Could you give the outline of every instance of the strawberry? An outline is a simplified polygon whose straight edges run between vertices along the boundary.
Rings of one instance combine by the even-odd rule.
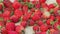
[[[50,29],[50,34],[52,34],[57,31],[54,29]]]
[[[18,16],[16,17],[21,17],[23,13],[22,12],[21,10],[17,9],[16,9],[14,13],[14,15]]]
[[[4,23],[0,21],[0,28],[1,30],[4,25]]]
[[[33,25],[33,30],[36,31],[40,30],[39,29],[39,26],[35,25],[34,27]]]
[[[16,30],[15,28],[16,32],[21,33],[24,29],[25,28],[21,25],[16,26]]]
[[[37,24],[40,26],[44,23],[40,20],[40,22],[39,20]]]
[[[7,22],[6,25],[6,29],[9,31],[14,31],[15,29],[15,23],[11,22]]]
[[[41,25],[40,28],[41,31],[44,32],[48,30],[48,27],[45,25]]]
[[[0,9],[1,11],[3,7],[1,3],[0,5]]]
[[[28,11],[28,6],[27,5],[23,5],[22,11],[23,9],[23,14],[26,14]]]
[[[18,2],[14,2],[12,5],[14,9],[17,9],[22,7],[22,4]]]
[[[40,32],[35,32],[35,34],[40,34]]]
[[[32,20],[34,20],[35,21],[40,19],[39,15],[33,15]]]
[[[60,26],[57,21],[54,25],[54,29],[59,30],[60,30]]]
[[[60,0],[56,0],[56,1],[60,6]]]
[[[4,26],[1,30],[1,34],[8,34],[8,32],[6,28]]]
[[[3,2],[5,7],[9,7],[7,8],[12,7],[12,3],[8,0],[4,0]]]
[[[45,0],[39,0],[40,3],[45,3],[47,1]]]
[[[31,19],[29,25],[32,26],[36,23],[32,20]]]
[[[42,12],[38,9],[36,10],[35,10],[34,14],[37,15],[41,16]]]
[[[48,7],[50,8],[48,9],[51,9],[55,7],[54,4],[50,4]]]
[[[27,26],[27,22],[25,21],[21,21],[20,25],[23,25],[21,26],[26,27]]]
[[[6,21],[10,19],[10,14],[11,12],[7,10],[5,10],[2,15],[4,19],[4,21]]]
[[[55,18],[55,16],[51,15],[50,18],[52,20],[56,19]]]
[[[46,34],[46,32],[40,32],[40,34]]]
[[[45,22],[49,25],[50,25],[51,20],[49,19]]]
[[[18,22],[19,18],[15,15],[11,16],[10,18],[14,23]]]
[[[41,4],[42,8],[44,8],[48,9],[48,5],[46,3],[42,3],[44,4]]]
[[[22,20],[26,21],[30,18],[32,13],[30,12],[28,13],[22,17]]]
[[[8,34],[19,34],[15,31],[8,31]]]
[[[35,6],[36,8],[40,8],[40,4],[38,2]]]

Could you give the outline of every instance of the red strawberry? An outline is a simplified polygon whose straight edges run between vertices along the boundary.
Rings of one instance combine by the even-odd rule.
[[[1,30],[1,34],[8,34],[8,32],[6,28],[4,26]]]
[[[8,34],[19,34],[15,31],[9,31]]]
[[[50,17],[51,20],[54,20],[55,18],[52,14]]]
[[[45,25],[41,25],[40,28],[41,31],[44,32],[48,30],[48,27]]]
[[[45,0],[39,0],[40,3],[45,3],[47,1]]]
[[[46,3],[42,3],[44,4],[41,4],[42,8],[44,8],[48,9],[48,5]]]
[[[6,21],[10,19],[10,16],[11,12],[7,10],[6,9],[3,13],[4,22],[5,21]]]
[[[60,0],[56,0],[56,1],[60,6]]]
[[[10,18],[14,23],[18,22],[19,18],[15,15],[11,16]]]
[[[12,3],[8,0],[4,0],[3,2],[5,7],[12,7]]]
[[[50,4],[48,7],[50,8],[48,9],[51,9],[55,7],[54,4]]]
[[[49,25],[50,25],[51,20],[49,19],[45,22]]]
[[[18,2],[14,2],[12,5],[14,9],[17,9],[22,7],[22,4]]]
[[[21,33],[24,29],[25,28],[21,25],[16,26],[16,30],[15,28],[16,32]]]
[[[38,2],[35,6],[36,8],[40,8],[40,4]]]
[[[24,27],[28,26],[27,25],[27,22],[25,21],[23,21],[19,24],[22,25]]]
[[[23,10],[23,14],[26,14],[28,11],[28,6],[27,5],[23,5],[23,9],[21,10]]]
[[[36,31],[40,30],[39,29],[39,26],[35,26],[37,25],[33,26],[33,30]]]
[[[0,4],[0,10],[2,10],[3,6],[2,8],[2,4]]]
[[[26,21],[30,18],[32,13],[30,12],[28,13],[21,18],[25,21]]]
[[[35,9],[33,8],[31,8],[31,12],[35,12]]]
[[[46,34],[46,32],[42,32],[39,34]]]
[[[41,22],[40,20],[37,24],[40,26],[43,24],[42,20]]]
[[[40,34],[40,32],[36,32],[35,34]]]
[[[15,30],[15,23],[11,22],[7,22],[6,24],[6,28],[8,31],[12,31]]]
[[[40,16],[39,15],[35,15],[32,17],[32,21],[33,19],[35,21],[40,19]]]
[[[0,28],[1,30],[4,25],[4,23],[0,21]]]
[[[36,23],[32,20],[31,19],[29,25],[32,26]]]
[[[16,9],[14,13],[14,15],[18,16],[16,17],[21,17],[23,13],[22,12],[21,10],[17,9]]]
[[[37,15],[41,16],[41,12],[38,8],[37,11],[36,9],[34,14]]]
[[[54,25],[54,29],[59,30],[60,30],[60,26],[57,21]]]

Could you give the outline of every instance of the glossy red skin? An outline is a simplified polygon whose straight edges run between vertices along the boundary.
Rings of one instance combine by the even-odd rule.
[[[5,7],[11,8],[12,7],[12,3],[8,0],[4,0],[3,2]]]
[[[16,25],[15,31],[19,33],[23,32],[21,31],[25,29],[24,28],[22,25],[18,25],[17,27]]]
[[[23,5],[22,11],[23,9],[23,14],[27,14],[28,12],[28,6],[27,5]]]
[[[8,31],[8,34],[19,34],[15,31]]]
[[[39,34],[46,34],[46,32],[42,32]]]
[[[56,1],[60,6],[60,0],[56,0]]]
[[[14,9],[18,9],[22,7],[22,4],[18,2],[14,2],[12,5]]]
[[[39,26],[33,26],[33,30],[36,31],[40,30],[39,29]]]
[[[37,8],[40,8],[40,3],[38,3],[34,6]]]
[[[20,18],[23,14],[21,10],[17,9],[16,9],[14,13],[14,15],[15,15]]]
[[[46,22],[49,26],[50,24],[50,20],[47,20]]]
[[[2,10],[2,4],[0,4],[0,10]]]
[[[45,0],[39,0],[40,3],[45,3],[47,1]]]
[[[36,23],[40,26],[44,23],[42,21],[38,21],[38,23]]]
[[[10,16],[11,12],[7,10],[5,10],[2,15],[4,19],[4,21],[6,21],[10,19]]]
[[[33,19],[35,21],[40,19],[40,16],[39,15],[35,15],[32,17],[32,21]]]
[[[6,28],[4,26],[1,30],[2,34],[8,34],[8,32]]]
[[[38,9],[34,12],[34,15],[38,15],[41,16],[42,12]]]
[[[26,21],[31,17],[32,13],[30,12],[28,13],[21,18],[23,19],[21,20]]]
[[[15,29],[15,23],[11,22],[7,22],[6,25],[6,29],[9,31],[14,31]]]
[[[50,4],[48,7],[50,8],[48,9],[51,9],[55,7],[54,4]]]
[[[32,20],[31,19],[29,25],[32,26],[36,23]]]
[[[48,29],[49,28],[45,25],[41,25],[40,28],[40,29],[42,32],[46,32]]]
[[[50,19],[53,20],[55,19],[55,16],[51,15],[50,14]]]
[[[18,22],[19,18],[15,15],[11,16],[10,18],[14,23]]]
[[[55,30],[60,30],[56,27],[60,24],[57,22],[53,25]]]
[[[24,27],[28,26],[27,25],[27,22],[25,21],[23,21],[19,24],[22,25]]]

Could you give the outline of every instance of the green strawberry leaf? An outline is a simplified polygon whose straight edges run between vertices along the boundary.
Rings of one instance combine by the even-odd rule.
[[[0,21],[3,21],[4,20],[1,16],[0,19]]]
[[[57,26],[58,30],[60,30],[60,25]]]
[[[22,2],[22,0],[18,0],[18,2]]]
[[[56,22],[52,21],[50,23],[51,25],[55,25],[53,24]]]
[[[50,10],[51,15],[54,11],[53,9],[50,9]]]
[[[4,0],[0,0],[0,3],[4,2],[2,1]]]
[[[26,2],[26,4],[28,7],[29,8],[33,8],[34,6],[34,5],[28,2]]]
[[[46,34],[50,34],[50,30],[47,30]]]

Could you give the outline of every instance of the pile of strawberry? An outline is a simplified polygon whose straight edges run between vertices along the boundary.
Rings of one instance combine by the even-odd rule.
[[[51,34],[60,34],[60,0],[56,0],[57,4],[53,3],[55,4],[49,4],[49,6],[46,2],[46,0],[40,0],[38,1],[34,0],[36,1],[26,0],[0,0],[0,33],[3,34],[24,34],[25,31],[24,31],[26,27],[31,26],[33,26],[34,34],[48,34],[46,33]],[[18,23],[18,24],[17,25],[17,23]]]

